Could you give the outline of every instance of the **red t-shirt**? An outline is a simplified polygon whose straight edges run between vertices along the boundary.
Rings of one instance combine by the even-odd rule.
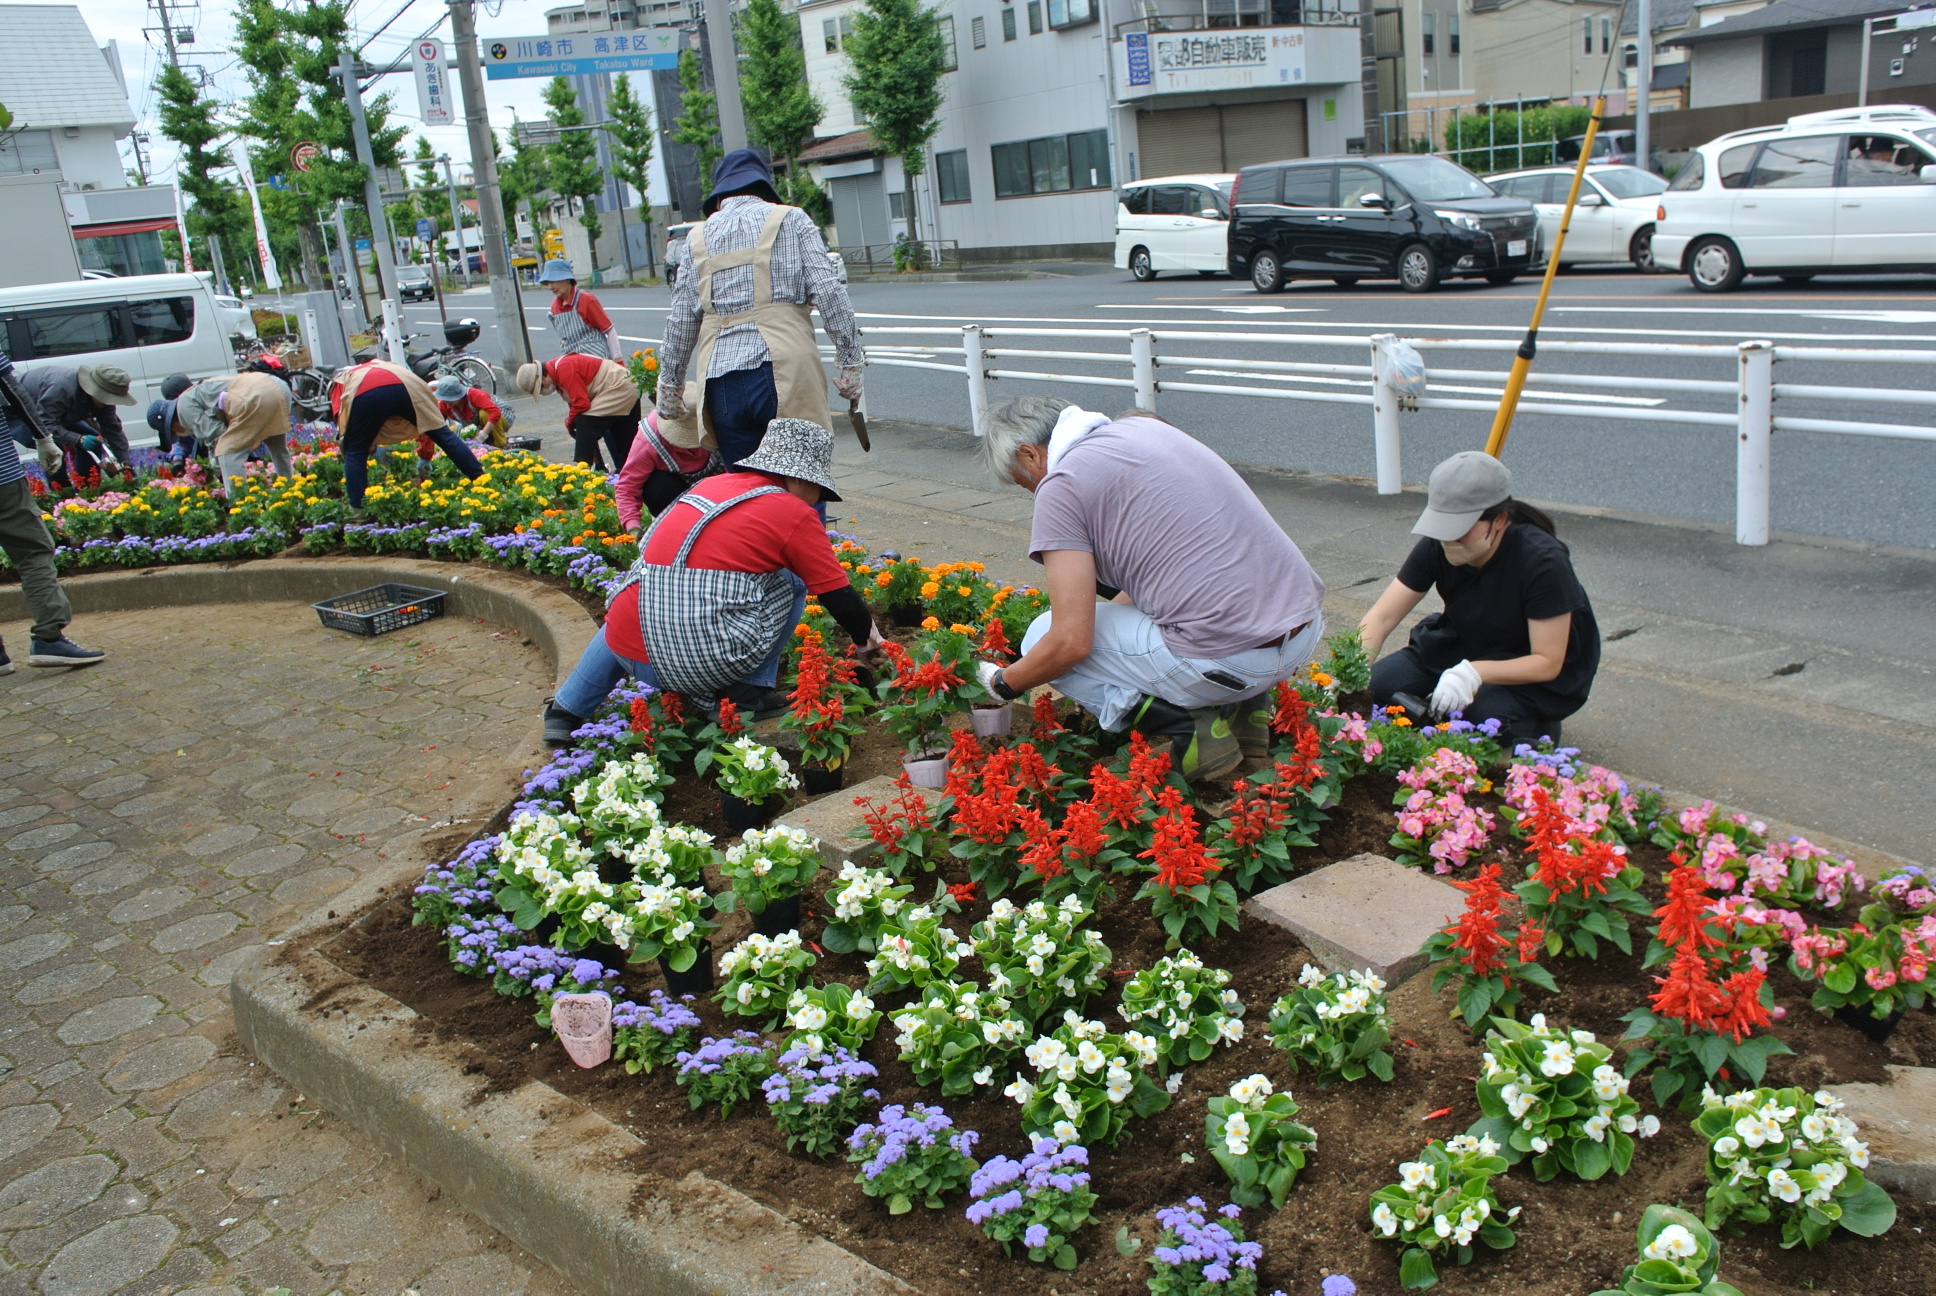
[[[502,418],[502,410],[487,392],[472,386],[463,400],[456,402],[438,401],[440,412],[448,419],[454,419],[460,422],[470,422],[481,418],[480,427]]]
[[[614,327],[607,313],[595,296],[581,289],[569,299],[554,299],[550,308],[550,314],[563,313],[574,308],[585,322],[600,333],[609,330]]]
[[[810,505],[783,491],[746,501],[717,516],[701,533],[687,561],[691,568],[759,573],[787,569],[801,578],[811,594],[824,594],[848,585],[848,576],[835,557],[823,523]],[[649,659],[640,631],[636,584],[621,594],[608,611],[605,627],[607,647],[620,656],[637,662]],[[673,504],[648,536],[644,556],[648,562],[670,566],[699,515],[692,507]],[[723,501],[763,485],[774,484],[774,479],[757,472],[729,472],[702,480],[692,489],[711,501]]]
[[[356,366],[352,372],[357,374],[356,388],[359,393],[372,390],[384,386],[401,384],[403,380],[396,372],[367,364]],[[340,423],[342,398],[349,381],[347,375],[344,383],[332,383],[330,401],[333,419]]]
[[[560,394],[567,400],[569,421],[588,410],[592,403],[591,383],[607,363],[618,363],[583,353],[571,353],[544,362],[544,367],[557,386]]]

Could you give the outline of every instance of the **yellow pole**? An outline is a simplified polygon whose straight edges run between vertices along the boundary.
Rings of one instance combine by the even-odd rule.
[[[1570,188],[1559,232],[1550,253],[1530,325],[1518,350],[1487,441],[1486,452],[1496,457],[1501,455],[1536,349],[1536,337],[1560,261],[1560,254],[1575,209],[1595,137],[1602,120],[1606,100],[1602,95],[1596,98]]]

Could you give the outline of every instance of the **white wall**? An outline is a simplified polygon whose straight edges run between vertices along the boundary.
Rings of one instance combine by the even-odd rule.
[[[1758,33],[1738,39],[1701,44],[1692,47],[1692,66],[1690,70],[1690,107],[1696,108],[1761,101],[1764,83],[1763,60],[1764,44],[1762,35]]]
[[[68,183],[77,187],[91,184],[99,188],[119,188],[128,185],[125,166],[119,150],[115,128],[110,126],[85,126],[78,128],[78,135],[70,138],[62,127],[53,127],[52,134],[62,173]]]

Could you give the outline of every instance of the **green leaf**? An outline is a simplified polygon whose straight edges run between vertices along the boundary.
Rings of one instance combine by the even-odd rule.
[[[1685,1079],[1680,1073],[1667,1069],[1662,1069],[1655,1072],[1652,1081],[1652,1088],[1656,1105],[1664,1107],[1684,1087]]]
[[[1544,967],[1534,963],[1527,963],[1520,966],[1517,974],[1523,981],[1552,993],[1557,993],[1558,987],[1551,973]]]
[[[1114,1237],[1115,1246],[1119,1254],[1125,1257],[1133,1257],[1140,1249],[1142,1242],[1140,1238],[1130,1234],[1126,1225],[1120,1225]]]
[[[1846,1197],[1837,1196],[1835,1200],[1842,1206],[1841,1226],[1858,1236],[1873,1237],[1886,1232],[1895,1222],[1897,1213],[1895,1203],[1885,1191],[1873,1183],[1865,1181],[1861,1189]]]
[[[1053,1262],[1057,1268],[1064,1270],[1074,1270],[1077,1266],[1078,1260],[1076,1251],[1071,1244],[1065,1243],[1054,1252]]]
[[[1728,1054],[1728,1041],[1720,1035],[1703,1032],[1693,1036],[1690,1041],[1691,1051],[1709,1076],[1713,1076],[1726,1061]]]
[[[1372,1054],[1364,1060],[1366,1065],[1375,1076],[1382,1081],[1390,1082],[1393,1077],[1393,1058],[1382,1050]]]
[[[822,933],[821,944],[829,953],[836,954],[852,953],[858,946],[857,937],[851,926],[845,923],[828,923]]]
[[[1425,1250],[1414,1246],[1407,1249],[1401,1257],[1400,1274],[1402,1287],[1408,1290],[1429,1288],[1437,1284],[1438,1276],[1430,1256]]]
[[[1458,997],[1458,1009],[1470,1027],[1476,1030],[1484,1019],[1493,1001],[1493,990],[1486,982],[1477,981],[1466,984],[1460,991]]]
[[[904,1193],[896,1193],[889,1198],[888,1207],[890,1214],[897,1215],[907,1213],[912,1210],[912,1202]]]
[[[665,955],[667,967],[673,971],[682,973],[689,970],[697,960],[698,948],[692,945],[684,945]]]
[[[1611,1166],[1611,1158],[1605,1145],[1588,1140],[1580,1143],[1575,1150],[1575,1172],[1581,1179],[1592,1180],[1602,1177]]]

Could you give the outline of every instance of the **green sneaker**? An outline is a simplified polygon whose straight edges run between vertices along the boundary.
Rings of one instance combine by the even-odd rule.
[[[1240,745],[1243,756],[1251,758],[1267,757],[1270,753],[1274,737],[1269,726],[1274,710],[1270,692],[1234,704],[1228,726]]]
[[[1150,737],[1164,737],[1170,739],[1174,768],[1189,781],[1208,781],[1219,779],[1236,769],[1243,759],[1243,750],[1232,731],[1227,708],[1183,708],[1154,697],[1146,697],[1133,716],[1129,727]]]

